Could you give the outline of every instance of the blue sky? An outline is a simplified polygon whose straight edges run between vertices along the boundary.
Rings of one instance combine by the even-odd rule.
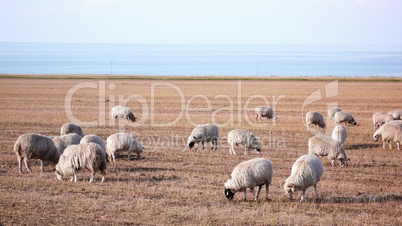
[[[48,42],[101,43],[163,43],[186,44],[270,44],[274,45],[291,44],[307,45],[308,44],[329,45],[358,44],[395,44],[402,45],[402,0],[0,0],[0,42]]]

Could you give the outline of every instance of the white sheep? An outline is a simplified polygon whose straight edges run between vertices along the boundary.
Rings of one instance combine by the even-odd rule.
[[[334,117],[336,124],[345,123],[346,126],[346,124],[353,125],[357,125],[357,122],[350,113],[342,111],[338,111],[340,112],[335,113]]]
[[[52,138],[53,141],[56,147],[60,152],[62,154],[66,148],[70,145],[72,145],[79,144],[82,138],[81,136],[75,133],[71,133],[64,135],[60,136],[56,136]]]
[[[335,164],[335,160],[339,160],[342,168],[350,159],[347,158],[344,148],[338,140],[334,139],[331,137],[323,135],[317,135],[310,138],[309,137],[308,144],[308,154],[314,154],[318,156],[328,156],[329,159],[331,159],[331,165],[334,166]]]
[[[56,166],[56,170],[55,172],[57,179],[62,180],[63,177],[72,176],[71,180],[72,182],[73,178],[76,183],[77,179],[76,173],[80,170],[84,168],[88,169],[91,173],[91,177],[88,183],[92,183],[96,172],[100,171],[102,175],[102,179],[101,183],[105,182],[106,168],[106,156],[100,145],[93,143],[84,143],[82,144],[74,145],[70,145],[60,157],[59,163]]]
[[[332,134],[332,138],[338,141],[343,145],[343,144],[345,141],[347,137],[347,131],[345,127],[346,126],[340,125],[338,125],[334,127]]]
[[[124,133],[117,133],[111,135],[107,138],[106,147],[106,151],[108,156],[115,162],[115,155],[117,152],[128,151],[128,160],[132,159],[131,158],[131,152],[136,152],[137,154],[137,158],[140,158],[140,155],[143,151],[143,147],[136,137],[130,134]]]
[[[393,115],[394,120],[402,120],[402,110],[393,110],[388,113],[389,114]]]
[[[373,137],[374,141],[377,141],[381,136],[382,138],[383,144],[383,148],[385,148],[385,143],[388,142],[389,144],[390,149],[392,149],[391,141],[392,143],[392,141],[397,143],[397,149],[400,150],[400,144],[402,141],[402,127],[397,124],[391,122],[383,125],[374,133]]]
[[[246,189],[249,187],[254,197],[254,200],[258,201],[258,197],[262,186],[265,185],[266,189],[266,200],[268,200],[269,185],[271,184],[273,172],[273,167],[272,163],[268,160],[263,158],[256,158],[241,163],[236,166],[233,171],[228,181],[224,183],[224,194],[228,200],[232,200],[236,192],[244,191],[244,200],[247,201],[246,194]],[[255,195],[254,189],[257,185],[257,192]]]
[[[306,123],[309,131],[310,129],[310,125],[315,125],[320,126],[318,127],[324,130],[326,125],[323,117],[320,113],[313,111],[311,111],[306,114]]]
[[[304,155],[299,157],[293,165],[291,170],[291,174],[286,180],[284,186],[285,193],[288,195],[289,199],[292,199],[293,194],[298,191],[302,191],[303,193],[300,202],[306,201],[306,196],[305,194],[308,187],[314,186],[316,197],[318,200],[317,183],[319,182],[324,171],[323,165],[318,157],[314,155]]]
[[[333,107],[329,109],[327,115],[328,113],[329,120],[333,120],[334,118],[335,113],[340,112],[338,111],[342,111],[342,110],[336,107]]]
[[[130,108],[118,105],[118,106],[113,107],[111,110],[111,116],[114,120],[116,122],[118,117],[119,118],[124,119],[128,121],[135,122],[136,118],[133,113],[131,109]]]
[[[18,137],[18,138],[14,145],[13,149],[17,157],[19,168],[19,172],[22,173],[22,160],[24,159],[25,166],[30,173],[32,173],[29,162],[30,159],[40,159],[41,165],[41,169],[44,173],[44,161],[49,161],[56,165],[58,163],[60,155],[61,155],[59,151],[53,142],[49,137],[43,135],[32,133],[24,134]]]
[[[106,155],[106,148],[105,143],[102,138],[97,135],[93,134],[88,134],[90,135],[86,135],[81,139],[80,143],[82,144],[83,143],[95,143],[101,146],[105,153]]]
[[[201,124],[203,125],[198,125],[194,128],[192,132],[188,138],[187,145],[190,149],[195,145],[196,145],[195,150],[197,150],[199,141],[200,142],[202,142],[202,147],[204,150],[204,142],[211,142],[211,148],[212,150],[215,145],[215,150],[217,149],[217,145],[219,138],[219,130],[217,126],[213,124]]]
[[[377,112],[373,114],[373,126],[375,131],[377,127],[378,128],[382,125],[389,122],[394,121],[394,118],[392,114],[380,112]]]
[[[255,108],[256,120],[257,122],[258,118],[259,118],[262,123],[262,117],[266,117],[267,119],[268,120],[273,119],[273,123],[274,122],[278,119],[277,116],[273,110],[274,109],[264,106],[259,106]]]
[[[82,129],[77,125],[70,123],[66,123],[62,125],[61,130],[61,136],[64,135],[71,133],[75,133],[81,136],[82,137],[86,136],[85,135]]]
[[[229,153],[232,154],[236,155],[235,151],[235,147],[239,145],[240,145],[244,146],[245,150],[244,149],[244,154],[247,155],[247,150],[252,149],[258,152],[262,151],[261,150],[261,146],[258,141],[254,134],[248,131],[240,129],[236,129],[231,131],[230,131],[228,135],[228,142],[230,146],[229,149]]]

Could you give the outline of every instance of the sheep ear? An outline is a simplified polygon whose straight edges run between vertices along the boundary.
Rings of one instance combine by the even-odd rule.
[[[197,139],[195,138],[197,137],[193,136],[194,139]]]

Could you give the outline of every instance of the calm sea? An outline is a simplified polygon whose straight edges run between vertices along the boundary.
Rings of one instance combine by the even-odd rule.
[[[262,76],[366,76],[402,76],[402,46],[389,45],[357,46],[353,45],[335,46],[268,45],[184,45],[162,44],[78,44],[56,43],[0,43],[0,73],[25,74],[104,74],[127,75],[203,75]]]

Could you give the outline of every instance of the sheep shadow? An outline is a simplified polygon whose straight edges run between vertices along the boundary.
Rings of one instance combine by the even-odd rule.
[[[142,177],[135,178],[131,177],[123,178],[116,178],[112,177],[110,178],[106,178],[106,181],[111,182],[127,182],[141,183],[146,182],[154,184],[164,181],[176,181],[181,180],[181,177],[179,177],[175,175],[169,176],[162,175],[158,176]]]
[[[378,148],[382,146],[382,144],[353,144],[355,145],[350,145],[349,148],[351,150],[363,149],[370,148]]]
[[[381,196],[374,196],[354,197],[334,197],[327,199],[321,199],[317,201],[320,203],[375,203],[394,202],[402,202],[402,196],[391,194],[389,195]]]

